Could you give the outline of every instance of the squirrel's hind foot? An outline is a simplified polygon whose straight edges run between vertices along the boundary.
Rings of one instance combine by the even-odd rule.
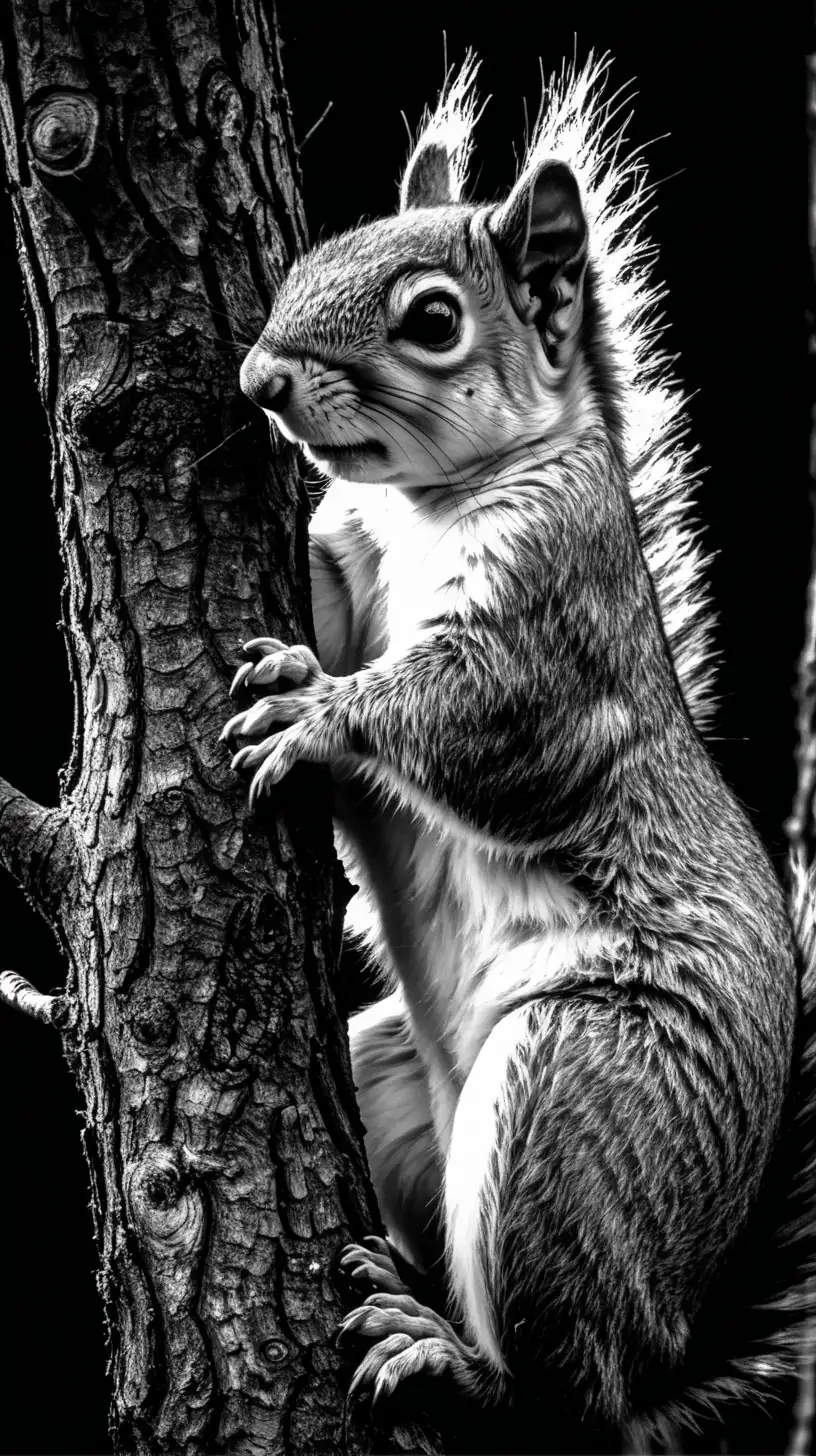
[[[435,1311],[421,1304],[409,1294],[379,1293],[369,1297],[364,1304],[350,1313],[341,1325],[340,1336],[353,1335],[377,1341],[360,1362],[349,1389],[349,1399],[367,1386],[372,1387],[372,1403],[394,1395],[404,1382],[414,1377],[448,1377],[463,1395],[472,1396],[482,1387],[484,1375],[483,1363],[472,1349],[461,1340],[450,1323]]]
[[[361,1244],[350,1244],[343,1249],[340,1261],[340,1267],[349,1279],[369,1283],[376,1291],[397,1295],[411,1295],[413,1291],[400,1275],[395,1264],[391,1248],[386,1240],[373,1235],[365,1238]]]

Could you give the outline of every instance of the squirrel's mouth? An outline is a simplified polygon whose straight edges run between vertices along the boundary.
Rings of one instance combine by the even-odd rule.
[[[334,445],[325,444],[318,442],[302,442],[308,449],[311,455],[319,460],[325,460],[329,462],[347,462],[361,456],[368,455],[385,456],[386,452],[385,446],[377,440],[365,440],[354,444]]]

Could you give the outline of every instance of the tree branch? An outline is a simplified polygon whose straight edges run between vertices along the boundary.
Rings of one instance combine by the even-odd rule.
[[[72,1022],[75,1012],[73,1000],[67,996],[41,993],[28,981],[16,972],[8,970],[0,973],[0,1001],[50,1026],[64,1031]]]
[[[76,869],[73,836],[64,810],[44,808],[0,777],[0,864],[11,873],[42,914],[51,921],[56,917],[67,885]]]

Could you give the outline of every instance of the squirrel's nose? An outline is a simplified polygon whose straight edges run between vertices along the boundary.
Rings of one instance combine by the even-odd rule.
[[[256,348],[249,354],[241,367],[240,380],[242,390],[252,401],[261,407],[276,412],[283,412],[292,390],[292,377],[280,363]]]
[[[290,376],[282,371],[277,371],[268,378],[260,382],[256,389],[254,396],[256,403],[267,409],[278,412],[284,409],[292,388],[292,381]]]

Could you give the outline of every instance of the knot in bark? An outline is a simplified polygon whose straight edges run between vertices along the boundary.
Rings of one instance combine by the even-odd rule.
[[[219,70],[214,72],[210,78],[205,98],[204,109],[206,119],[213,132],[221,136],[228,134],[233,137],[240,138],[244,127],[244,110],[240,95],[231,79],[224,71]]]
[[[180,445],[170,451],[163,461],[162,472],[164,481],[170,496],[175,499],[183,499],[190,495],[196,479],[194,470],[197,460],[195,453],[189,446]]]
[[[33,162],[37,168],[53,175],[63,176],[76,173],[88,164],[94,152],[99,123],[99,108],[95,99],[86,93],[64,91],[51,94],[30,115],[27,131],[28,148]]]
[[[175,1038],[177,1029],[177,1018],[174,1008],[162,1000],[144,998],[133,1012],[131,1024],[134,1035],[144,1049],[162,1051],[171,1045]]]
[[[204,1235],[205,1213],[203,1197],[198,1189],[191,1185],[178,1151],[165,1145],[152,1144],[145,1152],[141,1160],[132,1168],[128,1182],[129,1202],[136,1223],[156,1253],[189,1259],[201,1244]]]
[[[280,1339],[269,1339],[261,1344],[261,1353],[264,1359],[270,1364],[275,1365],[279,1365],[285,1362],[289,1357],[289,1350],[287,1345]]]
[[[89,710],[92,715],[97,715],[103,711],[107,698],[107,685],[105,677],[101,669],[97,667],[92,674],[89,691]]]

